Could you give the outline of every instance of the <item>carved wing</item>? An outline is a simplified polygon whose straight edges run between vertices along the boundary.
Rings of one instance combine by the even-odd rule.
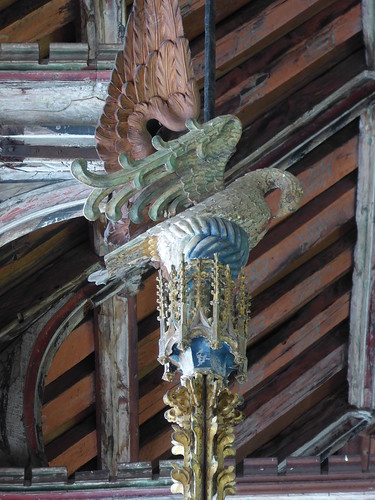
[[[177,0],[135,0],[127,24],[124,49],[118,53],[108,89],[108,95],[96,133],[97,149],[107,171],[112,172],[121,168],[118,162],[118,155],[123,152],[129,154],[132,159],[139,160],[154,152],[147,126],[148,121],[154,119],[170,130],[177,132],[185,130],[185,121],[189,118],[197,118],[200,110],[200,97],[194,76],[188,40],[184,38],[182,22]]]

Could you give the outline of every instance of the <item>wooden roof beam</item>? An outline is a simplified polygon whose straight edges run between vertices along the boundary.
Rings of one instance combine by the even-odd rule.
[[[219,37],[216,43],[216,78],[220,78],[233,68],[259,52],[322,10],[328,7],[335,0],[312,0],[307,4],[302,0],[289,0],[288,2],[276,1],[270,4],[255,17],[248,20],[237,20],[236,27],[223,36]],[[199,85],[203,86],[204,72],[204,51],[201,51],[194,56],[194,72]],[[230,18],[228,24],[232,27],[233,22]],[[237,14],[241,19],[241,11]]]
[[[217,88],[216,111],[218,115],[230,112],[237,115],[245,126],[270,109],[278,102],[305,85],[309,81],[318,76],[335,64],[355,51],[363,43],[360,36],[362,29],[360,4],[343,13],[338,12],[335,19],[325,24],[330,18],[327,11],[321,12],[323,28],[316,32],[315,18],[301,28],[305,36],[300,43],[298,37],[290,47],[289,39],[283,43],[277,42],[259,57],[252,58],[228,75],[217,82]],[[279,56],[280,52],[285,45],[287,50]],[[338,8],[336,3],[332,8],[333,13]]]
[[[98,399],[97,404],[99,409],[97,423],[100,447],[99,453],[101,468],[109,471],[112,476],[116,474],[118,462],[134,462],[138,460],[138,387],[137,364],[137,340],[136,301],[135,297],[112,296],[100,306],[97,318],[97,367]]]
[[[30,10],[30,2],[26,0],[22,0],[16,8],[10,6],[7,11],[2,11],[2,21],[0,31],[0,42],[34,42],[38,41],[45,36],[50,34],[59,28],[73,21],[77,18],[75,10],[75,4],[74,0],[50,0],[46,2],[37,2],[37,8]],[[13,17],[16,12],[17,18]]]
[[[374,317],[375,299],[374,295],[375,285],[375,244],[374,240],[375,228],[375,172],[374,168],[375,158],[375,109],[372,107],[361,116],[360,125],[359,159],[358,172],[357,208],[356,215],[358,233],[356,246],[351,309],[348,380],[349,384],[349,402],[359,408],[375,409],[375,365],[374,360],[375,338],[375,322]]]
[[[309,351],[308,358],[302,358],[279,376],[273,383],[269,390],[262,391],[256,396],[251,398],[244,410],[246,417],[235,429],[236,460],[240,461],[250,453],[254,452],[257,448],[277,435],[291,421],[310,408],[333,390],[336,390],[343,376],[339,375],[346,366],[346,344],[336,345],[332,350],[322,349],[321,344],[314,350]],[[308,401],[308,408],[305,408],[304,401]],[[311,367],[312,359],[317,360]],[[299,372],[301,376],[294,377]]]
[[[19,237],[39,228],[47,226],[47,225],[76,217],[81,217],[83,205],[92,189],[73,180],[59,181],[53,180],[45,182],[25,183],[23,191],[21,185],[18,186],[18,192],[0,204],[0,247]],[[4,185],[9,185],[13,182],[8,182]],[[11,190],[9,194],[13,194]]]
[[[375,158],[375,109],[372,105],[361,116],[360,125],[359,157],[356,219],[358,233],[354,259],[353,285],[350,322],[349,364],[348,371],[349,393],[349,402],[359,408],[375,409],[375,365],[374,360],[375,338],[375,321],[374,317],[375,299],[374,295],[375,285],[375,244],[374,240],[375,228],[375,172],[374,168]],[[362,2],[363,18],[363,26],[366,55],[366,59],[370,69],[375,69],[374,51],[375,47],[375,15],[373,2],[365,0]]]
[[[321,462],[338,451],[350,440],[359,435],[362,431],[375,422],[375,419],[370,412],[352,410],[347,412],[320,432],[313,438],[297,449],[291,456],[298,457],[314,455],[318,455]],[[285,471],[287,466],[286,460],[279,464],[278,468],[280,472]]]
[[[374,98],[375,88],[375,72],[363,71],[330,95],[322,101],[317,102],[301,116],[296,117],[295,121],[282,129],[254,151],[246,155],[245,146],[239,159],[236,155],[226,173],[226,180],[231,181],[247,172],[251,165],[251,170],[272,166],[284,169],[288,168],[305,156],[323,142],[358,117]],[[250,139],[249,134],[251,127],[245,130],[238,147],[242,149],[241,144],[249,144]],[[236,158],[241,160],[235,164]]]

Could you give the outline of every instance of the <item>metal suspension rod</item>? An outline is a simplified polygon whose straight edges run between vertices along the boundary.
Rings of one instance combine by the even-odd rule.
[[[205,122],[215,117],[215,100],[216,74],[216,42],[215,31],[216,9],[216,0],[206,0],[205,9],[205,68],[204,91],[204,120]]]

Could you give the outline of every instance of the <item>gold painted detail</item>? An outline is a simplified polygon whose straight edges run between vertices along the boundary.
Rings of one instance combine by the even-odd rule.
[[[172,407],[165,414],[165,418],[173,424],[172,443],[173,443],[172,454],[185,456],[183,466],[174,465],[172,473],[173,484],[171,489],[172,493],[182,493],[185,499],[212,499],[216,493],[218,500],[224,499],[227,494],[233,494],[235,485],[235,474],[233,465],[225,467],[225,458],[235,456],[233,427],[243,419],[242,411],[237,410],[243,399],[229,390],[224,384],[223,379],[210,375],[198,373],[190,377],[181,377],[181,385],[175,389],[171,389],[164,397],[164,402]]]
[[[190,347],[192,339],[199,337],[206,339],[211,349],[216,350],[221,348],[225,342],[234,358],[237,379],[241,382],[246,379],[247,364],[246,351],[246,344],[250,302],[246,287],[244,270],[236,281],[232,280],[230,267],[219,262],[216,254],[215,259],[199,259],[186,262],[183,259],[178,270],[172,267],[168,281],[160,272],[158,282],[158,295],[157,299],[160,325],[159,356],[158,361],[165,366],[164,379],[169,380],[173,379],[173,372],[177,369],[188,375],[184,368],[177,363],[175,355],[172,359],[173,351],[177,346],[178,352],[184,352]],[[207,370],[203,369],[199,371],[211,373],[212,369]]]

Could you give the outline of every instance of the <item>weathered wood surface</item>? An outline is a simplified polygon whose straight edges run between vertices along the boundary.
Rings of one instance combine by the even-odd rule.
[[[341,277],[350,271],[352,264],[352,257],[354,241],[354,232],[348,232],[321,253],[312,258],[308,263],[297,269],[258,296],[253,301],[253,309],[248,340],[248,347],[257,342],[292,316],[306,304]],[[150,377],[145,395],[141,391],[139,406],[141,424],[163,409],[162,397],[172,384],[165,382],[157,383],[154,377]],[[251,379],[240,387],[241,392],[246,391],[247,384],[252,384]]]
[[[359,408],[366,408],[375,409],[375,369],[373,357],[375,345],[374,314],[375,301],[374,296],[374,287],[375,245],[373,240],[374,236],[375,200],[374,196],[375,188],[374,165],[375,157],[374,128],[374,109],[370,108],[367,112],[362,115],[360,123],[360,131],[357,206],[356,217],[358,234],[355,252],[355,262],[353,276],[353,286],[351,310],[348,380],[349,384],[349,402]]]
[[[100,268],[97,257],[91,252],[85,243],[69,251],[60,258],[59,265],[52,268],[47,267],[24,281],[22,287],[11,291],[5,296],[0,309],[2,320],[2,327],[0,333],[0,342],[4,343],[14,339],[17,335],[26,330],[29,325],[61,298],[80,287],[87,282],[87,278],[91,273]],[[23,290],[29,290],[26,295]]]
[[[231,18],[228,22],[221,26],[219,30],[216,45],[216,78],[220,78],[234,67],[239,65],[254,54],[259,52],[331,4],[335,0],[314,0],[308,3],[300,0],[293,0],[288,2],[280,1],[273,2],[253,18],[244,21],[246,14],[240,11],[235,19]],[[194,56],[194,73],[199,84],[203,84],[204,74],[204,51],[201,51]],[[221,37],[219,32],[225,30],[227,34]]]
[[[248,380],[246,384],[242,386],[235,386],[235,390],[243,393],[246,391],[254,389],[259,383],[263,383],[272,377],[276,375],[298,357],[328,334],[343,321],[347,319],[349,314],[349,292],[347,292],[331,305],[316,315],[309,321],[297,328],[295,323],[300,323],[300,318],[283,328],[281,332],[277,332],[276,336],[281,340],[261,357],[258,352],[252,356],[256,361],[250,364],[248,371]],[[309,311],[304,311],[303,319],[305,318]],[[314,309],[315,303],[311,303],[310,309]],[[278,333],[282,333],[281,337]]]
[[[76,219],[68,223],[64,222],[55,225],[47,227],[19,239],[14,243],[2,247],[0,251],[0,264],[1,268],[0,279],[0,295],[11,292],[10,290],[18,286],[28,278],[61,257],[75,247],[87,240],[87,223],[81,219]]]
[[[313,251],[313,248],[331,235],[354,217],[355,209],[355,178],[353,179],[344,179],[328,191],[322,194],[307,206],[299,210],[295,217],[286,220],[273,231],[257,253],[259,257],[253,256],[246,268],[246,274],[250,292],[254,295],[266,283],[292,265],[296,268],[300,263],[300,259],[306,260],[308,253]],[[288,231],[285,230],[288,225]]]
[[[273,399],[268,396],[264,401],[264,394],[259,398],[253,398],[250,404],[245,409],[246,419],[235,428],[236,439],[236,456],[239,461],[250,452],[254,451],[259,444],[259,435],[269,427],[269,432],[266,441],[278,434],[283,423],[276,425],[274,423],[293,409],[294,418],[298,412],[296,407],[306,399],[310,397],[310,404],[314,404],[312,393],[328,382],[329,383],[331,378],[345,368],[346,362],[346,347],[341,345],[322,358],[319,352],[317,364],[310,368],[302,368],[302,374],[299,378],[289,382],[287,386],[283,386],[287,371],[275,381],[271,391],[278,389]],[[310,352],[310,359],[314,353]],[[333,389],[329,385],[329,390]]]
[[[98,316],[97,349],[99,405],[98,415],[99,419],[100,459],[102,468],[110,471],[111,475],[115,474],[118,462],[134,461],[138,459],[138,390],[137,367],[137,333],[134,327],[136,323],[135,299],[116,296],[101,304]]]
[[[80,2],[81,10],[81,39],[87,41],[88,45],[88,55],[87,60],[90,65],[91,60],[95,63],[98,56],[99,43],[112,44],[121,44],[124,38],[126,21],[126,3],[119,0],[111,0],[104,3],[99,0],[84,0]]]
[[[294,457],[308,456],[312,454],[318,455],[321,463],[328,457],[332,460],[336,458],[331,456],[338,452],[344,445],[357,436],[368,427],[374,423],[374,418],[370,412],[352,410],[346,412],[339,418],[326,427],[312,439],[307,442],[293,453]],[[284,463],[279,465],[279,470],[283,470]]]
[[[240,176],[250,168],[254,169],[275,166],[283,169],[288,168],[330,137],[336,132],[359,116],[364,109],[372,102],[375,88],[375,83],[372,73],[363,72],[334,93],[328,98],[318,104],[297,119],[293,124],[288,126],[256,150],[243,158],[239,163],[228,170],[226,176],[227,180]],[[245,142],[246,132],[241,140]]]
[[[331,284],[350,271],[353,260],[353,252],[354,236],[353,232],[349,232],[322,252],[284,278],[253,300],[253,319],[250,325],[250,331],[248,337],[248,346],[265,335],[295,313],[301,307],[320,293]]]
[[[342,100],[342,105],[337,108],[337,92],[351,81],[355,82],[355,77],[360,74],[366,69],[363,52],[359,50],[341,62],[319,77],[309,83],[275,106],[269,111],[253,122],[249,126],[244,128],[242,138],[233,157],[229,161],[228,169],[230,170],[238,163],[267,143],[272,144],[272,139],[285,129],[290,135],[284,134],[285,148],[281,152],[282,156],[287,151],[290,141],[294,140],[292,147],[294,148],[299,144],[292,136],[294,130],[298,131],[298,136],[304,140],[305,128],[309,123],[309,113],[314,115],[316,120],[322,112],[322,103],[326,102],[327,112],[330,107],[327,102],[331,101],[331,107],[336,106],[336,116],[345,111],[346,107],[344,103],[349,101]],[[314,129],[316,133],[320,128],[324,129],[327,124],[327,120]],[[298,121],[303,115],[305,125],[298,125]],[[329,120],[333,120],[335,115],[331,114]],[[321,103],[319,109],[315,107],[317,103]],[[249,162],[249,167],[253,166]],[[355,90],[352,84],[353,92]],[[310,126],[314,125],[313,121]]]
[[[2,13],[2,17],[0,25],[0,42],[32,42],[40,40],[43,36],[47,35],[74,20],[76,16],[76,3],[72,0],[51,0],[33,9],[33,5],[28,2],[20,2],[18,9],[9,9]]]
[[[346,347],[336,339],[330,339],[326,344],[326,349],[317,348],[299,360],[286,370],[265,389],[249,400],[245,409],[245,420],[236,427],[237,460],[240,460],[274,437],[296,418],[307,411],[330,393],[341,385],[345,375],[341,373],[346,365]],[[140,449],[140,458],[145,459],[147,455],[151,460],[170,450],[169,442],[171,430],[167,428],[163,432],[161,428],[158,434]]]
[[[319,451],[325,448],[325,442],[320,446],[316,439],[318,435],[348,412],[352,408],[347,401],[347,389],[344,384],[335,394],[330,394],[298,418],[290,425],[280,432],[277,437],[260,448],[252,455],[256,461],[256,457],[269,457],[273,456],[278,457],[279,464],[287,457],[300,451],[306,443],[315,441],[317,448],[312,454],[317,455]],[[334,442],[336,435],[333,433],[327,437],[326,443]],[[301,456],[306,456],[303,452]]]
[[[42,414],[42,430],[45,442],[51,441],[51,435],[55,436],[61,433],[61,429],[69,420],[73,420],[81,413],[94,404],[95,400],[95,374],[92,372],[81,379],[66,390],[50,401],[43,405]]]
[[[2,103],[1,124],[49,124],[62,125],[67,124],[96,125],[100,115],[106,95],[109,78],[109,72],[86,71],[63,73],[48,72],[43,71],[34,73],[21,73],[0,72],[0,99]]]
[[[28,191],[13,196],[0,204],[0,246],[5,244],[23,235],[53,223],[59,222],[76,217],[82,216],[82,206],[92,189],[73,180],[59,182],[35,183],[35,189],[32,182],[28,183]]]
[[[45,383],[47,385],[55,380],[88,356],[94,352],[94,344],[93,321],[91,319],[86,321],[79,326],[70,334],[65,342],[61,346],[55,355],[46,378]]]
[[[49,461],[49,465],[52,466],[60,465],[66,463],[70,464],[67,468],[68,475],[70,475],[85,464],[91,459],[97,457],[97,434],[95,429],[90,432],[78,440],[75,440],[74,444],[65,451]]]
[[[320,14],[322,19],[313,19],[301,28],[304,37],[311,32],[315,34],[298,43],[298,29],[294,43],[289,37],[284,43],[278,41],[273,51],[268,49],[265,57],[261,58],[250,59],[237,70],[226,83],[224,77],[221,87],[218,82],[216,105],[218,114],[226,114],[230,108],[232,113],[237,114],[245,126],[271,107],[282,98],[286,97],[311,80],[321,74],[331,66],[333,60],[342,59],[360,46],[361,41],[358,36],[361,32],[362,27],[361,23],[360,6],[356,5],[327,24],[324,17],[329,18],[332,12],[345,8],[351,1],[345,1],[335,5]],[[287,51],[278,56],[286,44],[290,44]],[[350,50],[346,47],[350,41]],[[244,74],[253,76],[245,78]]]
[[[29,459],[28,441],[25,436],[26,432],[24,424],[24,391],[27,378],[28,362],[36,340],[40,332],[56,313],[66,302],[71,297],[67,292],[63,299],[56,300],[52,306],[32,325],[27,328],[27,334],[13,342],[8,349],[0,354],[0,379],[1,405],[0,434],[1,438],[0,461],[1,464],[25,465]],[[34,393],[29,393],[29,396],[34,397]],[[34,421],[34,414],[31,419]]]
[[[283,475],[279,475],[275,466],[277,459],[245,459],[243,463],[243,472],[237,475],[237,486],[241,494],[226,497],[247,499],[251,496],[260,494],[265,498],[272,500],[276,498],[286,499],[293,490],[308,499],[316,499],[316,493],[325,493],[336,499],[371,498],[365,491],[371,492],[371,485],[375,476],[373,471],[361,472],[358,467],[358,455],[349,455],[345,457],[333,457],[329,459],[330,468],[327,472],[316,466],[316,457],[288,457],[288,462],[296,468]],[[171,461],[159,461],[159,474],[154,474],[152,478],[148,475],[151,470],[151,464],[143,462],[120,465],[124,466],[112,480],[106,471],[79,471],[67,483],[66,479],[67,472],[65,467],[44,468],[36,467],[31,469],[32,489],[28,483],[17,491],[13,491],[11,479],[24,477],[24,468],[1,468],[1,476],[10,480],[4,483],[3,492],[4,498],[22,498],[26,495],[30,498],[41,498],[52,499],[57,497],[70,499],[75,498],[108,498],[121,497],[138,498],[145,495],[150,498],[171,498],[176,496],[169,494],[170,482]],[[49,493],[43,486],[49,480],[55,491]],[[139,488],[139,480],[143,481],[143,487]]]
[[[156,310],[156,299],[157,273],[154,273],[146,279],[142,284],[142,288],[143,287],[137,295],[137,321],[140,322]]]

